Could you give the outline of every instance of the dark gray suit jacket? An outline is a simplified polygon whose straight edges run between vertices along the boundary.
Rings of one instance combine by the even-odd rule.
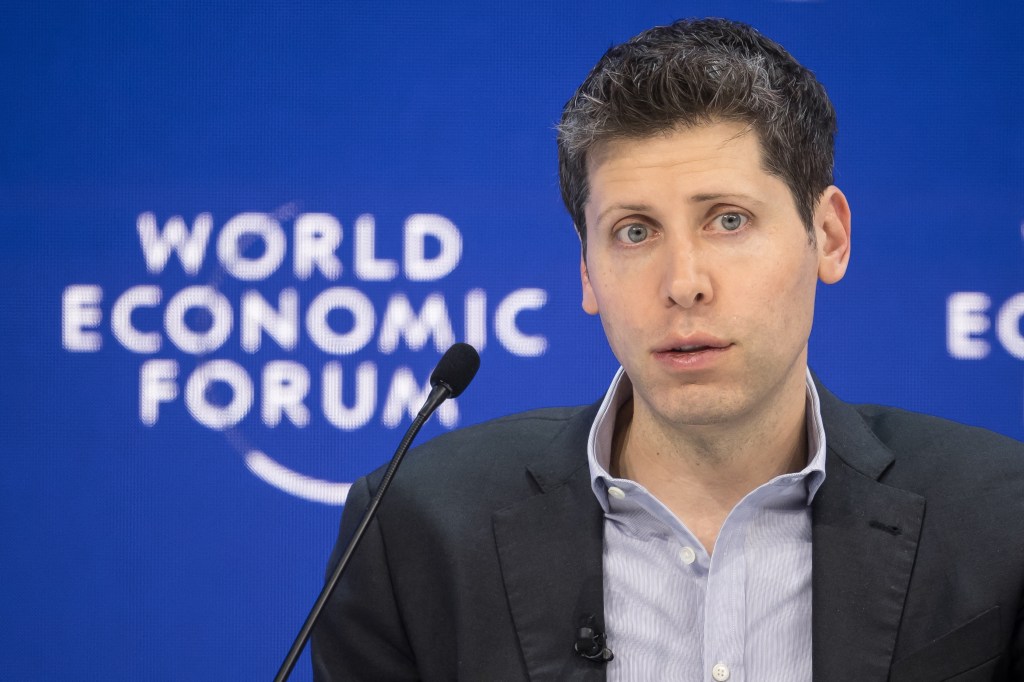
[[[573,654],[578,620],[588,613],[602,620],[602,514],[590,487],[585,445],[597,407],[545,410],[515,415],[441,436],[410,454],[313,636],[313,663],[318,682],[406,680],[533,681],[604,680],[604,667]],[[826,478],[813,503],[813,678],[820,682],[1024,680],[1024,626],[1021,609],[1024,584],[1024,445],[996,434],[898,410],[845,404],[819,385],[827,445]],[[331,565],[353,531],[380,476],[380,471],[353,485]]]

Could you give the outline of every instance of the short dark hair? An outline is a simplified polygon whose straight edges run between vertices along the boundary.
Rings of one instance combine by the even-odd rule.
[[[822,85],[779,44],[767,38],[748,25],[724,19],[683,19],[670,25],[652,28],[606,51],[564,108],[558,130],[559,173],[562,198],[573,220],[586,254],[586,225],[584,209],[589,193],[587,170],[588,153],[600,142],[616,139],[643,138],[677,129],[723,121],[747,123],[759,136],[764,169],[786,182],[813,244],[813,210],[822,193],[833,181],[835,112]]]

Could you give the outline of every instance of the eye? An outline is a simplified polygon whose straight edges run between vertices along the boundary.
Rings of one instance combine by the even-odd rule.
[[[635,223],[626,226],[616,231],[615,236],[620,241],[630,243],[640,243],[646,240],[650,235],[650,231],[647,226]]]
[[[748,216],[738,213],[725,213],[716,217],[714,221],[720,228],[728,232],[733,232],[745,226],[749,220]]]

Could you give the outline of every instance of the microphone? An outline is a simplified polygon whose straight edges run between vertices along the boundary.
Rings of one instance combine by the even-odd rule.
[[[273,682],[283,682],[287,680],[310,636],[313,628],[339,581],[355,550],[376,513],[382,498],[389,487],[398,467],[416,435],[429,417],[446,399],[459,396],[474,378],[480,363],[479,355],[473,347],[464,343],[456,343],[446,351],[430,376],[431,392],[401,441],[386,470],[380,484],[336,567],[324,586],[276,676]]]
[[[478,353],[471,345],[464,343],[456,343],[447,350],[440,360],[430,376],[431,392],[418,414],[424,416],[424,421],[445,399],[458,397],[471,382],[479,368],[480,360]]]
[[[607,638],[603,625],[603,575],[591,575],[585,579],[579,595],[574,616],[577,624],[573,649],[576,655],[592,662],[604,664],[612,660],[615,656],[607,645]]]
[[[576,633],[576,639],[574,645],[574,650],[576,654],[588,660],[601,663],[606,663],[614,658],[614,654],[606,645],[606,635],[598,626],[596,617],[588,614],[581,619],[580,626]]]

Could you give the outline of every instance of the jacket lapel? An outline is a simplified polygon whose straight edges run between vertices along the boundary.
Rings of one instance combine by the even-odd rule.
[[[893,461],[893,455],[876,437],[853,407],[843,403],[818,384],[827,444],[826,477],[813,502],[813,663],[815,680],[854,679],[865,682],[887,680],[919,539],[925,506],[924,497],[879,483],[879,479]]]
[[[873,434],[860,415],[818,384],[827,441],[826,478],[813,503],[813,660],[815,680],[854,679],[865,682],[887,680],[919,539],[925,506],[923,497],[878,482],[893,460],[893,455]],[[596,405],[574,417],[528,470],[538,493],[493,514],[494,533],[510,609],[530,680],[605,680],[605,666],[576,656],[572,648],[581,615],[592,614],[603,629],[602,552],[604,518],[591,490],[586,457],[586,442]]]
[[[603,514],[591,490],[586,455],[587,435],[596,410],[591,408],[573,418],[562,433],[528,470],[537,488],[538,493],[493,514],[493,525],[503,579],[513,620],[530,680],[604,680],[604,666],[574,655],[575,634],[582,614],[592,614],[603,627],[602,553]]]

